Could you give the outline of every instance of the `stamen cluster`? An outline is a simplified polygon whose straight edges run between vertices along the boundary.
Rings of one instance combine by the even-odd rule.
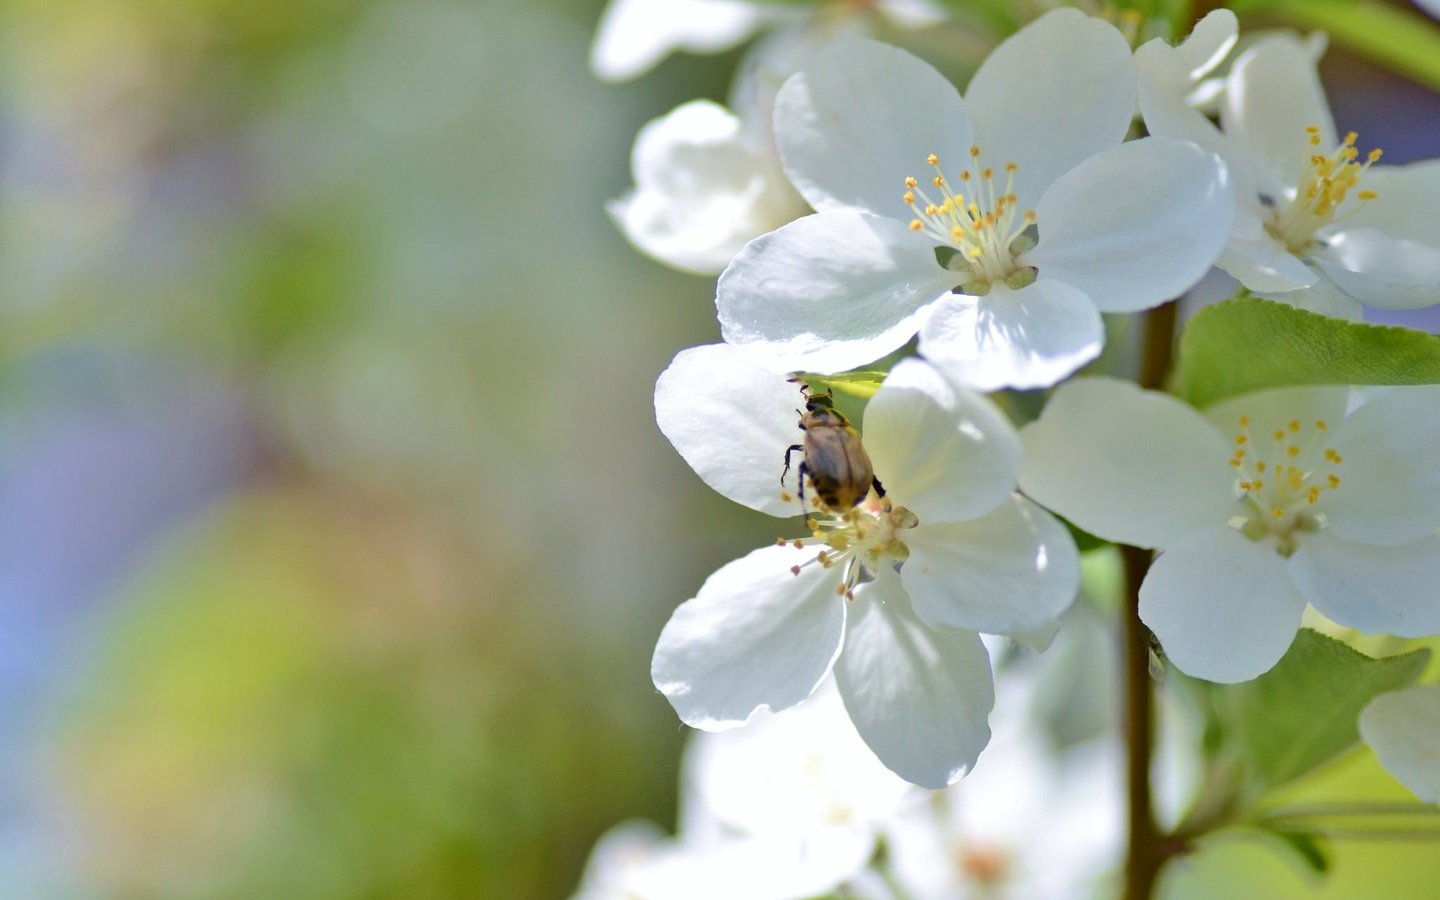
[[[1370,150],[1363,163],[1359,161],[1359,152],[1355,145],[1358,135],[1352,130],[1330,154],[1313,154],[1300,179],[1294,199],[1265,225],[1271,235],[1282,242],[1293,252],[1302,252],[1310,245],[1319,229],[1351,215],[1358,206],[1342,216],[1337,214],[1340,207],[1366,170],[1381,158],[1383,152],[1379,148]],[[1307,126],[1308,143],[1313,147],[1319,147],[1322,141],[1319,126]],[[1373,190],[1357,190],[1356,195],[1361,205],[1377,196]]]
[[[1274,429],[1267,441],[1255,441],[1251,435],[1249,416],[1238,417],[1239,432],[1234,436],[1235,449],[1228,464],[1237,470],[1236,496],[1248,506],[1249,512],[1232,520],[1231,524],[1256,541],[1272,535],[1278,539],[1277,550],[1286,557],[1295,551],[1294,532],[1317,531],[1327,524],[1326,515],[1312,509],[1326,493],[1338,490],[1342,481],[1335,470],[1345,460],[1334,448],[1326,448],[1315,457],[1329,426],[1324,420],[1316,420],[1310,428],[1296,418]]]
[[[939,157],[932,153],[925,160],[935,173],[930,182],[939,192],[938,201],[925,192],[916,176],[906,177],[902,200],[915,215],[909,225],[911,231],[923,233],[935,239],[940,245],[959,251],[946,262],[947,267],[970,276],[961,286],[965,293],[984,295],[995,280],[1016,289],[1034,281],[1034,268],[1019,267],[1014,258],[1034,246],[1034,237],[1026,232],[1037,221],[1034,210],[1019,214],[1014,182],[1019,165],[1007,161],[1003,188],[997,185],[995,169],[980,164],[981,148],[972,145],[967,167],[959,173],[960,188],[955,188],[941,170]]]
[[[808,566],[817,564],[826,569],[844,565],[844,575],[836,590],[838,595],[853,599],[855,588],[863,582],[871,580],[882,562],[888,560],[897,567],[909,557],[909,549],[897,533],[919,525],[918,517],[906,507],[893,505],[889,498],[876,498],[872,496],[859,506],[840,513],[827,513],[824,519],[812,517],[806,521],[812,537],[792,540],[777,538],[777,544],[803,550],[810,547],[825,546],[816,555],[805,562],[791,567],[791,572],[797,576]]]

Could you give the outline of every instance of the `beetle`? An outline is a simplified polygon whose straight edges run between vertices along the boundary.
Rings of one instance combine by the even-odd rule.
[[[812,391],[809,385],[801,385],[806,411],[800,414],[798,426],[805,434],[803,441],[786,448],[781,479],[782,485],[790,468],[792,454],[800,450],[804,457],[799,466],[799,495],[802,511],[806,509],[804,483],[808,477],[821,507],[843,513],[862,502],[872,487],[882,499],[886,492],[873,471],[873,466],[857,431],[845,416],[833,408],[833,390],[820,394]]]

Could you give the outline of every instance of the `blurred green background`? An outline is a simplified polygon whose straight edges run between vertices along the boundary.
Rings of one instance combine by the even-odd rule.
[[[720,562],[774,536],[774,523],[710,496],[657,433],[651,411],[652,380],[679,348],[716,339],[709,280],[674,274],[632,252],[601,209],[628,185],[628,146],[641,123],[696,95],[722,99],[737,56],[672,58],[657,76],[615,88],[589,76],[585,53],[602,0],[5,0],[0,18],[0,760],[0,898],[512,898],[565,896],[597,834],[626,816],[671,822],[681,728],[648,679],[650,647],[670,611]]]
[[[551,897],[568,893],[597,834],[627,815],[672,821],[680,727],[648,678],[649,649],[669,612],[714,565],[754,541],[754,522],[714,505],[652,425],[652,381],[678,347],[713,339],[710,285],[638,258],[607,220],[601,205],[628,185],[628,147],[640,123],[699,92],[723,97],[729,61],[677,59],[670,78],[608,88],[588,75],[585,54],[601,0],[72,0],[0,6],[0,133],[3,137],[0,261],[0,729],[0,897]]]

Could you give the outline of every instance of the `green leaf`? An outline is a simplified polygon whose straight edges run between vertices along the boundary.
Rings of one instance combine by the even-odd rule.
[[[1329,872],[1331,864],[1328,849],[1322,845],[1317,835],[1306,831],[1267,828],[1263,829],[1277,838],[1287,847],[1312,871],[1323,876]]]
[[[1289,782],[1339,755],[1359,741],[1356,720],[1362,708],[1377,694],[1404,687],[1416,680],[1429,660],[1429,651],[1423,650],[1375,660],[1332,638],[1302,628],[1287,654],[1268,674],[1229,690],[1240,742],[1253,771],[1266,788]]]
[[[824,375],[820,374],[798,372],[791,375],[791,379],[798,383],[810,385],[812,389],[822,387],[828,388],[849,395],[867,399],[874,395],[884,381],[888,373],[880,370],[861,370],[845,373]]]
[[[1180,396],[1199,408],[1231,396],[1272,387],[1315,384],[1372,384],[1395,385],[1440,383],[1440,336],[1400,327],[1352,323],[1301,310],[1277,302],[1250,298],[1226,301],[1198,312],[1188,324],[1180,341],[1178,372]]]

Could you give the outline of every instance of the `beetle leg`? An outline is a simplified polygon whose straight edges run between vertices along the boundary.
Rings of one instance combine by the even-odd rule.
[[[784,457],[784,468],[782,472],[781,481],[782,485],[791,465],[791,454],[797,451],[803,451],[803,445],[798,444],[790,446],[785,452]]]
[[[886,492],[883,486],[877,477],[872,477],[872,485],[878,497],[883,499],[886,495]]]
[[[802,516],[808,515],[806,504],[804,489],[804,483],[809,471],[806,461],[802,460],[798,468],[798,475],[797,484]]]

